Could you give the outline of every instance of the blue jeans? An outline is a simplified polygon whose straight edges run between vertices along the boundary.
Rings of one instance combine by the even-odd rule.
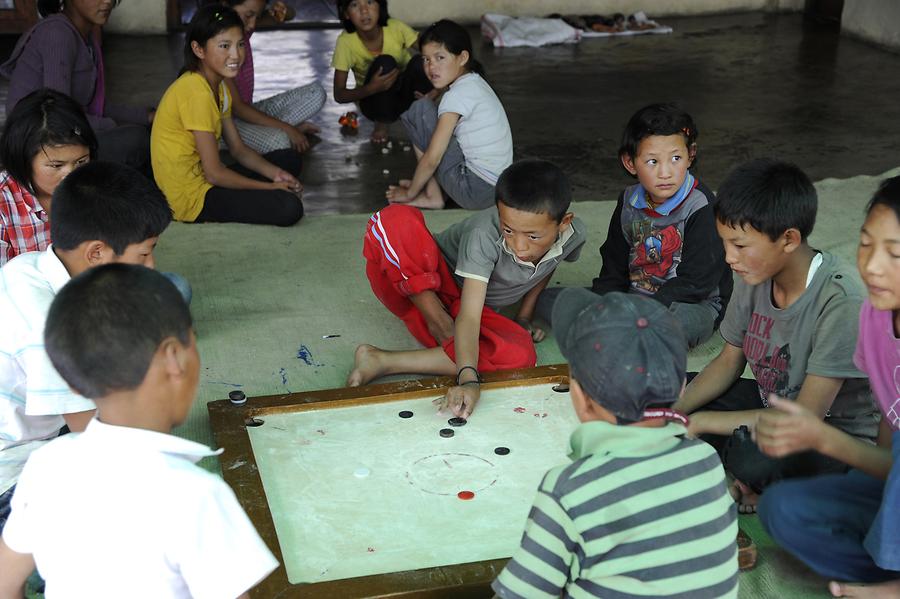
[[[163,272],[162,275],[166,277],[169,281],[173,283],[185,301],[186,304],[190,305],[192,298],[192,289],[187,279],[177,273]]]
[[[894,432],[893,439],[894,465],[886,482],[856,470],[845,473],[782,482],[769,487],[761,497],[758,512],[763,525],[776,542],[803,561],[820,575],[844,581],[875,582],[900,578],[900,432]]]

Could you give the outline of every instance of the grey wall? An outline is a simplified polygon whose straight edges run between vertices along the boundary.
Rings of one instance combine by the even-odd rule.
[[[634,11],[636,6],[651,16],[680,15],[757,10],[802,10],[805,0],[676,0],[646,0],[636,3],[631,0],[391,0],[390,7],[392,15],[414,26],[426,25],[441,18],[449,18],[465,23],[477,23],[483,13],[490,12],[520,16],[542,16],[552,12],[592,14],[600,14],[620,12],[627,13]],[[120,4],[113,12],[107,30],[111,32],[156,34],[165,32],[166,27],[165,0],[129,0]]]
[[[627,14],[637,9],[642,10],[652,17],[670,15],[686,15],[757,10],[802,10],[804,0],[692,0],[688,2],[681,0],[643,0],[637,3],[632,0],[456,0],[449,2],[422,0],[391,0],[390,7],[392,15],[415,26],[426,25],[441,18],[449,18],[461,22],[476,23],[483,13],[497,13],[515,16],[543,16],[549,13],[609,14],[620,12]]]
[[[842,31],[852,34],[873,42],[900,49],[900,3],[895,0],[845,0],[842,16]]]

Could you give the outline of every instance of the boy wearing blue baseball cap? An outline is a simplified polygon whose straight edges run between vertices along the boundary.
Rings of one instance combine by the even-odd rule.
[[[582,423],[571,436],[571,464],[550,469],[541,483],[519,549],[492,586],[500,598],[647,596],[737,597],[736,509],[726,487],[724,471],[715,450],[704,442],[685,438],[687,418],[668,408],[684,389],[687,341],[676,319],[660,302],[638,295],[615,292],[599,297],[586,289],[570,288],[561,292],[553,308],[552,319],[559,346],[570,365],[570,391],[574,409]]]

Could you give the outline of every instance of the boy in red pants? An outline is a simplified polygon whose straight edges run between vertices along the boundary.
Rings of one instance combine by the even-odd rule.
[[[426,349],[406,351],[387,351],[365,344],[356,348],[355,367],[347,379],[350,386],[362,385],[382,376],[399,373],[456,375],[456,386],[450,388],[440,407],[449,409],[457,416],[468,418],[479,397],[480,372],[534,366],[536,359],[533,343],[542,340],[545,332],[531,324],[536,299],[561,261],[575,261],[585,240],[586,226],[568,210],[571,199],[570,183],[558,166],[543,160],[525,160],[513,164],[501,174],[496,187],[496,208],[484,210],[432,237],[418,208],[394,204],[373,215],[367,228],[363,253],[367,260],[367,276],[377,298],[400,319]],[[514,323],[494,310],[521,301]]]

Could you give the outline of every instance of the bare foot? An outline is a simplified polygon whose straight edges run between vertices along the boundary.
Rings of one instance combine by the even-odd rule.
[[[833,597],[869,598],[878,599],[890,599],[900,596],[900,580],[895,580],[882,583],[874,584],[848,583],[840,583],[835,581],[829,582],[829,590]]]
[[[445,204],[443,197],[432,197],[425,194],[421,194],[405,204],[417,207],[421,209],[440,209],[444,208]]]
[[[737,479],[733,479],[732,483],[729,488],[729,491],[736,503],[738,503],[738,512],[741,514],[751,514],[756,513],[756,509],[759,499],[759,495],[754,492],[751,488]]]
[[[411,186],[412,180],[408,179],[400,179],[397,185],[400,187],[406,188],[407,189]]]
[[[386,142],[388,138],[389,128],[389,124],[385,123],[376,122],[373,132],[370,139],[373,143],[381,143]]]
[[[305,121],[296,126],[297,130],[305,134],[316,134],[320,133],[320,128],[314,124],[307,121]]]
[[[364,385],[375,379],[383,375],[383,369],[380,358],[382,350],[374,346],[367,344],[362,344],[357,347],[355,354],[355,366],[348,376],[347,381],[347,386],[352,387]]]

